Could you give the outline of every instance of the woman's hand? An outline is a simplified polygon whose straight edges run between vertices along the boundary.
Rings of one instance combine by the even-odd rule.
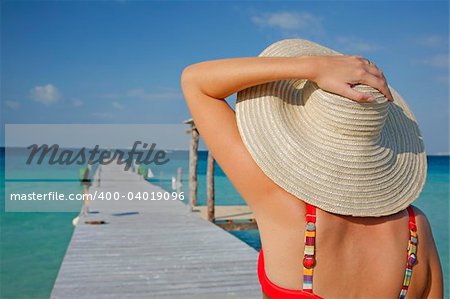
[[[338,94],[358,102],[370,102],[374,98],[369,94],[363,93],[353,89],[353,85],[363,84],[368,85],[378,90],[385,95],[388,100],[393,101],[393,97],[387,85],[387,83],[382,71],[378,69],[375,65],[368,60],[360,56],[343,56],[315,56],[309,57],[312,61],[314,66],[312,74],[309,79],[315,82],[322,89],[333,93]]]

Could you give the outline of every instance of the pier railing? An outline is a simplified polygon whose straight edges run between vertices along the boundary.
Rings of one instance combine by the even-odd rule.
[[[215,161],[212,152],[208,151],[206,182],[206,206],[197,206],[198,186],[198,161],[199,133],[192,118],[183,122],[189,126],[187,133],[191,135],[191,140],[189,152],[189,203],[192,212],[200,212],[201,216],[228,231],[237,230],[252,230],[257,229],[256,221],[250,209],[247,205],[224,206],[219,206],[215,204],[214,172]]]

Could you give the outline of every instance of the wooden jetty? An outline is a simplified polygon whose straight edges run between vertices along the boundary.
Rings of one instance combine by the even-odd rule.
[[[85,217],[81,216],[73,235],[53,288],[51,298],[157,298],[203,299],[228,298],[262,298],[256,274],[257,256],[256,250],[212,223],[204,220],[196,213],[191,212],[190,206],[178,201],[139,201],[120,198],[119,200],[95,200],[91,202],[90,213]],[[145,181],[139,176],[116,165],[102,166],[102,172],[97,171],[95,180],[101,173],[100,187],[95,181],[89,193],[110,192],[127,196],[128,192],[165,192],[162,189]],[[86,224],[86,221],[92,221],[105,224]]]

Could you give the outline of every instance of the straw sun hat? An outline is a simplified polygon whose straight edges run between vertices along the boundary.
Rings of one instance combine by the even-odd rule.
[[[272,82],[248,88],[238,93],[236,105],[236,115],[239,131],[245,145],[253,158],[265,174],[283,189],[304,201],[326,211],[342,215],[363,216],[380,216],[393,214],[405,208],[419,196],[426,179],[427,165],[425,149],[417,121],[404,100],[394,89],[390,88],[395,102],[390,102],[378,91],[368,86],[358,85],[353,88],[370,93],[376,98],[372,103],[360,103],[322,90],[312,81],[297,79]],[[323,55],[339,55],[339,53],[309,41],[297,39],[278,41],[264,50],[259,56],[274,56],[283,57]]]

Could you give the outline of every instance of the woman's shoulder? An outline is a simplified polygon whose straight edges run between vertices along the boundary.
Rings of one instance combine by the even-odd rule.
[[[417,297],[425,298],[442,298],[443,292],[443,283],[442,270],[439,258],[430,223],[426,215],[422,210],[415,206],[413,208],[415,215],[417,230],[418,240],[417,259],[417,263],[413,272],[415,275],[412,276],[412,285],[422,285],[422,292],[417,293]]]
[[[425,228],[430,229],[430,225],[428,220],[425,214],[421,209],[414,205],[411,205],[411,208],[412,206],[416,218],[416,222],[418,223],[421,222],[422,226],[423,224]]]
[[[433,253],[433,249],[435,249],[435,244],[430,223],[425,213],[419,208],[413,205],[412,207],[414,211],[418,237],[418,244],[419,248],[422,253],[423,257],[429,259],[431,254]]]

